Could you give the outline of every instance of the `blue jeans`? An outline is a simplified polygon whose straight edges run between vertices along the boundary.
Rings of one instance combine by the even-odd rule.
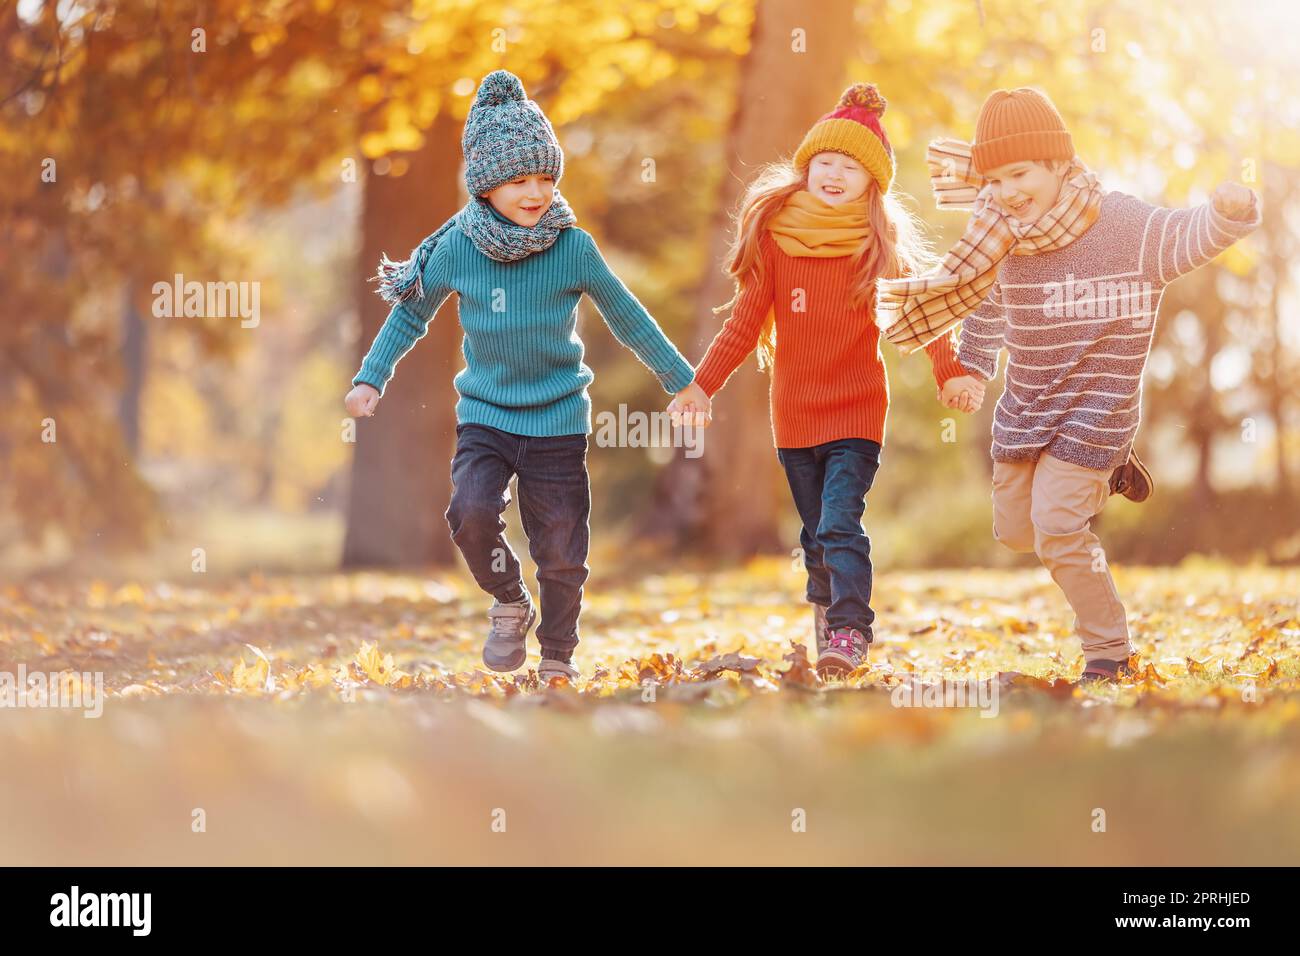
[[[784,468],[802,524],[800,539],[808,578],[806,600],[827,607],[828,628],[857,628],[869,644],[873,638],[874,613],[870,606],[872,575],[869,539],[862,524],[866,493],[870,490],[880,463],[881,445],[865,438],[841,439],[806,448],[777,448],[778,458]]]
[[[589,439],[583,434],[548,437],[521,436],[478,424],[459,424],[457,428],[457,447],[451,466],[453,489],[446,517],[453,537],[478,585],[502,602],[519,601],[525,595],[518,558],[503,534],[507,525],[501,516],[510,503],[509,481],[516,475],[519,509],[531,556],[537,567],[541,621],[537,634],[544,656],[568,659],[578,642],[578,622],[584,583],[588,575],[590,492],[586,460]]]

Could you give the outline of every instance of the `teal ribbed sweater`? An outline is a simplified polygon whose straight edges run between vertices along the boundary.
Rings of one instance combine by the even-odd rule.
[[[549,436],[591,433],[591,403],[587,388],[595,375],[583,361],[584,346],[576,331],[578,301],[584,291],[592,298],[615,337],[653,371],[666,391],[673,394],[693,382],[694,370],[636,298],[610,270],[591,235],[577,227],[565,228],[550,248],[513,262],[498,262],[482,254],[458,226],[441,238],[428,260],[422,277],[425,295],[393,306],[352,383],[368,383],[382,393],[400,360],[426,332],[431,318],[451,292],[459,295],[458,313],[464,333],[462,349],[466,367],[455,376],[457,422],[482,424],[520,435]]]

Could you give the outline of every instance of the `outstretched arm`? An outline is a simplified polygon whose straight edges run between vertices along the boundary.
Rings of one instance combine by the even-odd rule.
[[[1155,208],[1147,225],[1144,261],[1149,263],[1146,270],[1149,276],[1163,285],[1209,262],[1234,243],[1254,231],[1262,221],[1259,203],[1253,191],[1236,183],[1223,183],[1214,192],[1210,201],[1185,209]]]
[[[774,294],[769,238],[765,233],[761,241],[763,245],[760,253],[764,259],[763,277],[753,272],[744,277],[736,305],[711,343],[697,369],[697,382],[710,398],[718,392],[743,361],[756,347],[765,322],[773,306]]]
[[[353,385],[368,384],[381,395],[394,374],[396,365],[427,332],[429,322],[453,290],[449,284],[447,256],[438,254],[443,250],[440,244],[429,257],[422,278],[425,294],[394,304],[352,381]]]
[[[667,337],[659,325],[625,285],[611,270],[591,237],[583,232],[586,245],[583,251],[585,272],[582,289],[590,296],[615,337],[655,374],[666,391],[676,394],[687,388],[695,379],[695,373],[690,364]]]

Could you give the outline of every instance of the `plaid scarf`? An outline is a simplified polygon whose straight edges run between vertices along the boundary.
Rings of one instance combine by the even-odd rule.
[[[971,209],[973,213],[962,236],[944,258],[937,272],[926,277],[878,281],[877,323],[904,354],[920,349],[952,328],[981,304],[995,281],[1000,264],[1007,255],[1031,255],[1063,248],[1084,234],[1098,218],[1102,193],[1096,176],[1076,157],[1072,160],[1055,206],[1035,222],[1024,224],[999,210],[984,179],[973,169],[970,144],[950,137],[933,141],[926,150],[931,182],[939,209]]]
[[[482,254],[496,261],[505,262],[515,261],[548,248],[556,241],[561,230],[576,224],[576,216],[557,188],[554,192],[552,204],[533,227],[520,226],[494,213],[488,201],[480,197],[475,197],[418,245],[406,260],[394,262],[383,253],[376,277],[380,296],[390,303],[402,302],[416,296],[423,298],[425,294],[422,278],[429,257],[442,237],[457,224]]]

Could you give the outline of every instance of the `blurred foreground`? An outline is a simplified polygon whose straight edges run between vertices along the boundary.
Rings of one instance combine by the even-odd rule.
[[[0,590],[0,670],[103,672],[106,696],[100,720],[51,709],[0,709],[0,864],[863,863],[1283,864],[1300,860],[1300,613],[1294,572],[1206,565],[1119,572],[1146,671],[1137,684],[1077,692],[1063,682],[1080,668],[1067,609],[1040,572],[885,573],[876,588],[881,629],[870,669],[843,686],[822,687],[790,648],[810,630],[797,575],[784,561],[704,577],[650,576],[634,588],[599,578],[589,587],[579,687],[538,688],[530,673],[491,678],[476,668],[484,603],[463,578],[363,574],[233,578],[207,585],[30,584]],[[938,680],[939,674],[1000,689],[992,710],[892,706],[899,682]],[[195,809],[203,810],[206,832],[192,832]]]

